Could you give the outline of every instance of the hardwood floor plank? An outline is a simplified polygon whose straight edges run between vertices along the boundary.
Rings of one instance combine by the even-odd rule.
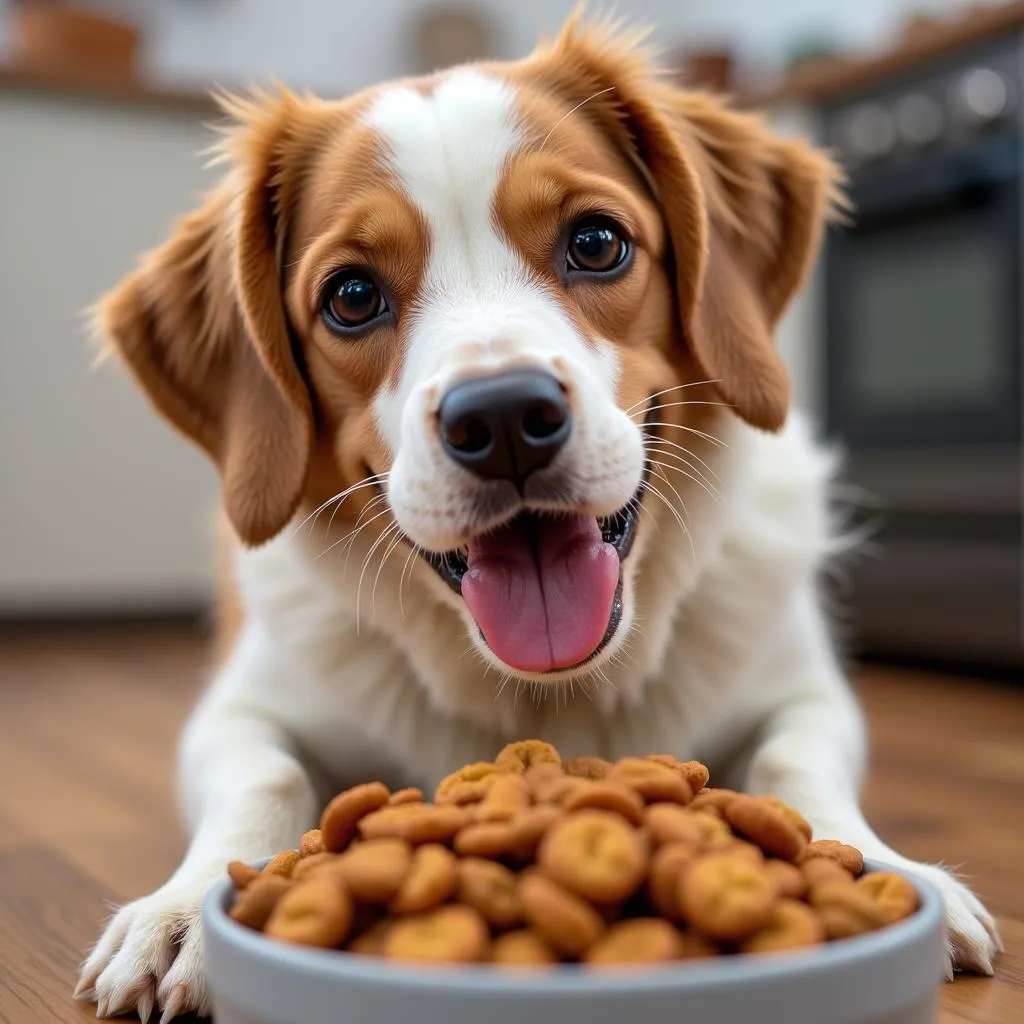
[[[124,901],[144,894],[167,879],[186,843],[173,804],[173,754],[178,732],[200,686],[207,664],[205,642],[187,631],[148,628],[128,631],[20,635],[0,632],[0,849],[0,1024],[78,1024],[95,1019],[92,1009],[74,1004],[70,996],[78,964],[96,938],[109,901]],[[856,680],[872,728],[872,768],[865,790],[865,810],[885,839],[910,857],[959,865],[1000,918],[1007,947],[994,979],[963,977],[943,989],[941,1024],[1024,1024],[1024,691],[905,670],[872,667]]]

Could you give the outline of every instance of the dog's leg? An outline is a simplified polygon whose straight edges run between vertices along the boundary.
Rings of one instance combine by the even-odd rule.
[[[761,695],[772,694],[760,722],[759,738],[747,767],[744,786],[747,792],[774,795],[801,811],[810,822],[817,838],[833,838],[858,847],[866,856],[912,872],[934,884],[945,900],[947,931],[946,976],[951,978],[956,968],[991,974],[994,954],[1002,949],[995,920],[972,892],[949,871],[938,866],[915,863],[894,852],[874,833],[859,807],[858,792],[864,759],[865,733],[860,710],[834,658],[825,626],[810,594],[804,595],[783,649],[756,686]]]
[[[234,697],[244,683],[238,674],[267,670],[236,654],[195,712],[183,736],[179,758],[180,784],[186,813],[193,836],[184,860],[168,881],[153,893],[124,906],[115,914],[82,969],[76,997],[96,1001],[98,1017],[115,1016],[136,1009],[144,1022],[158,1003],[163,1009],[162,1021],[189,1010],[210,1011],[202,966],[201,901],[211,885],[224,876],[229,859],[253,860],[291,846],[312,821],[317,810],[314,789],[283,731],[270,719]]]

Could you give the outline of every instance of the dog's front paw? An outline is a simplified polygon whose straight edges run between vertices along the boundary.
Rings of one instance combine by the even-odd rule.
[[[993,958],[1003,947],[995,919],[968,887],[951,873],[940,867],[905,861],[898,865],[930,883],[939,891],[945,905],[946,927],[946,949],[945,972],[947,980],[952,980],[955,971],[972,971],[988,975],[993,974]]]
[[[201,902],[206,889],[168,884],[150,895],[122,907],[109,922],[100,939],[83,966],[75,998],[96,1002],[98,1017],[112,1017],[135,1010],[143,1022],[147,1022],[156,1005],[162,1009],[161,1024],[189,1011],[208,1014],[209,1006],[202,961]]]

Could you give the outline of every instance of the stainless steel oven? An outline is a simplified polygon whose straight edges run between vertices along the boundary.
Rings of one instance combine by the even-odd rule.
[[[824,403],[827,429],[848,452],[848,476],[882,504],[876,554],[853,562],[851,595],[857,635],[865,646],[879,651],[981,663],[1024,665],[1022,549],[1022,309],[1022,50],[1014,37],[909,73],[870,92],[844,99],[825,111],[826,135],[848,167],[854,220],[829,237],[825,258]]]

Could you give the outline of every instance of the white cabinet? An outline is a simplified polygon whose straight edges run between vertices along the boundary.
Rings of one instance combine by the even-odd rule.
[[[171,610],[205,601],[209,589],[211,524],[216,506],[216,479],[205,458],[156,418],[116,362],[94,371],[82,311],[131,266],[137,253],[163,240],[175,216],[189,209],[208,180],[199,151],[211,141],[201,114],[18,90],[0,91],[0,614]]]

